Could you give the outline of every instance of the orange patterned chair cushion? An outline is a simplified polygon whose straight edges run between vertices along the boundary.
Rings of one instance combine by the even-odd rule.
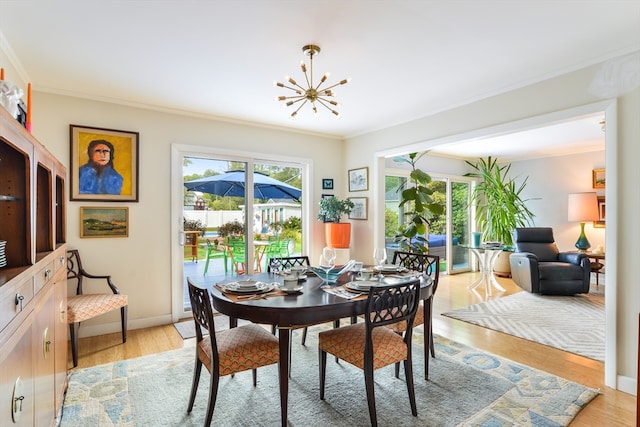
[[[127,295],[117,294],[82,294],[68,297],[67,304],[68,310],[67,321],[69,324],[83,321],[128,305],[128,299]]]
[[[414,320],[414,327],[424,324],[424,314],[423,303],[421,302],[417,310]],[[406,329],[406,322],[402,321],[388,325],[387,327],[395,332],[399,333],[403,333]]]
[[[364,352],[366,327],[364,323],[358,323],[351,325],[326,331],[320,332],[318,336],[319,340],[319,349],[331,354],[353,365],[362,369],[364,368]],[[385,327],[377,327],[372,330],[372,335],[374,350],[374,370],[398,362],[406,360],[408,355],[407,348],[401,336],[397,334],[390,329]]]
[[[249,324],[227,330],[215,332],[219,358],[219,375],[222,376],[246,370],[254,369],[279,362],[279,346],[277,338],[260,326],[253,324]],[[206,336],[198,345],[198,357],[209,371],[211,370],[211,344],[210,337]]]

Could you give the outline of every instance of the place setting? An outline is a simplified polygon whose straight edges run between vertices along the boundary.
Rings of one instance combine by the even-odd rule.
[[[236,301],[258,299],[262,299],[271,296],[283,295],[280,291],[280,285],[278,282],[266,283],[265,282],[248,279],[249,280],[240,280],[222,284],[215,284],[216,288],[222,292],[227,297]]]

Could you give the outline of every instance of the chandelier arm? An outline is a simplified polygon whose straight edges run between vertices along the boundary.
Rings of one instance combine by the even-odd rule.
[[[322,91],[326,91],[331,89],[337,86],[342,85],[343,85],[349,82],[349,80],[347,79],[343,79],[343,80],[325,88],[319,90]]]
[[[298,93],[302,93],[305,91],[301,87],[302,91],[299,89],[294,87],[288,86],[287,85],[280,83],[275,84],[279,87],[286,88],[290,90],[294,91]]]
[[[300,110],[308,101],[307,99],[304,99],[304,102],[298,106],[298,107],[291,115],[291,117],[295,117]]]
[[[295,104],[299,102],[305,100],[306,102],[306,97],[302,96],[300,97],[288,97],[291,99],[295,99],[292,101],[290,101],[286,103],[286,106],[290,106]]]
[[[332,113],[337,116],[339,116],[339,112],[331,108],[327,105],[325,104],[326,100],[324,100],[321,98],[317,98],[316,101],[318,101],[318,102]]]

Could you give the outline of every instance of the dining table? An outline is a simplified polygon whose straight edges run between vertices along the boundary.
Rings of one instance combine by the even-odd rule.
[[[368,292],[356,292],[344,286],[355,280],[354,272],[345,273],[327,287],[323,288],[324,280],[310,273],[306,274],[300,282],[300,290],[296,292],[284,292],[280,287],[283,282],[283,275],[276,273],[263,272],[244,277],[242,276],[222,282],[209,285],[214,309],[229,317],[230,327],[236,327],[238,318],[260,324],[275,325],[278,332],[279,344],[279,380],[282,426],[286,426],[288,413],[289,349],[292,329],[329,322],[339,323],[340,319],[346,318],[353,320],[359,316],[365,314]],[[386,274],[379,279],[381,284],[405,283],[409,281],[420,281],[420,299],[427,300],[433,297],[432,282],[418,272],[406,272],[402,274]],[[250,279],[261,283],[274,285],[274,289],[264,293],[241,295],[227,292],[229,283]],[[424,331],[430,330],[432,304],[423,303],[425,324]],[[425,355],[425,366],[428,366],[428,355]]]

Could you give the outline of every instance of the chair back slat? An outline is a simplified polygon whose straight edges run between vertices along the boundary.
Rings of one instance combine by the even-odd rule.
[[[77,280],[76,295],[82,294],[82,283],[83,271],[78,250],[77,249],[73,249],[67,251],[67,280]]]
[[[308,256],[295,256],[291,257],[275,257],[269,259],[269,263],[267,267],[267,272],[279,272],[283,270],[289,269],[292,267],[297,266],[310,267],[310,262]]]
[[[440,269],[440,261],[439,256],[419,253],[400,251],[395,251],[392,263],[398,265],[402,266],[410,270],[423,272],[424,278],[429,280],[433,283],[432,287],[434,294],[438,285]]]
[[[407,321],[407,330],[412,327],[414,318],[419,304],[419,296],[420,280],[415,280],[406,283],[391,285],[371,287],[369,291],[367,302],[367,312],[369,315],[365,317],[365,322],[368,330],[373,328],[387,325],[403,321]]]
[[[213,357],[217,357],[217,349],[215,337],[215,328],[212,304],[207,290],[199,287],[193,284],[190,278],[187,278],[191,306],[196,328],[196,334],[197,342],[202,341],[204,336],[202,329],[208,331],[211,341],[211,345],[213,353]]]

